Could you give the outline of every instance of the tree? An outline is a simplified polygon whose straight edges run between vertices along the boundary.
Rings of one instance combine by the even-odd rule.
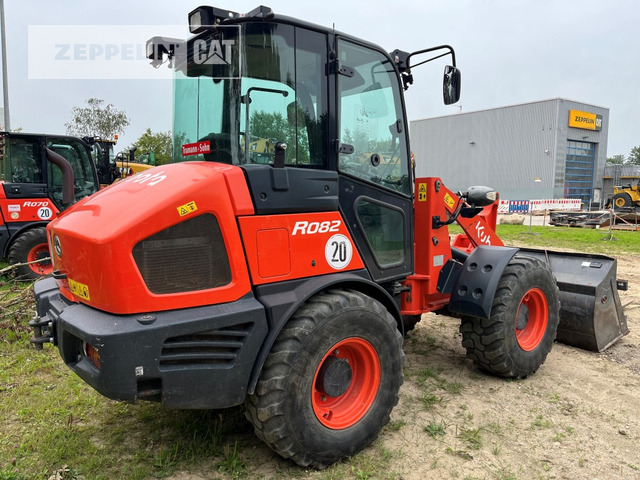
[[[640,146],[635,146],[637,147],[633,147],[627,159],[626,164],[636,165],[640,165]]]
[[[287,144],[286,156],[287,162],[294,162],[306,164],[310,163],[309,150],[309,142],[303,122],[298,122],[297,127],[286,119],[279,113],[270,113],[262,111],[256,111],[251,114],[250,125],[250,133],[251,137],[249,145],[254,142],[260,143],[258,139],[268,139],[274,147],[276,142],[283,142]]]
[[[172,135],[171,131],[153,133],[149,127],[134,144],[129,148],[137,147],[136,156],[152,152],[154,153],[155,161],[156,165],[171,163],[172,157]]]
[[[614,164],[624,164],[626,160],[624,155],[615,155],[612,157],[606,159],[607,163]]]
[[[67,134],[82,137],[86,136],[90,137],[94,136],[103,139],[112,139],[114,135],[124,133],[125,129],[130,123],[129,119],[124,111],[116,110],[112,103],[103,106],[104,100],[93,98],[89,98],[86,102],[86,106],[82,107],[73,107],[71,113],[72,117],[71,121],[65,124]]]

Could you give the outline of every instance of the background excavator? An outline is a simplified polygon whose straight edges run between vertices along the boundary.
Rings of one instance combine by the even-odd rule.
[[[147,55],[155,67],[167,63],[174,69],[174,145],[182,145],[183,162],[160,166],[125,179],[76,204],[47,227],[54,267],[53,277],[35,283],[37,314],[32,323],[35,344],[54,343],[68,367],[105,396],[127,402],[158,401],[171,408],[223,408],[243,404],[258,436],[277,453],[301,465],[322,468],[369,445],[388,421],[403,382],[403,337],[428,311],[460,317],[462,342],[470,358],[485,372],[509,378],[525,378],[541,367],[555,340],[600,351],[628,332],[617,289],[615,258],[506,247],[495,233],[498,194],[488,187],[473,187],[459,193],[448,189],[439,178],[413,178],[404,96],[416,66],[444,57],[452,59],[443,76],[444,103],[458,102],[461,79],[452,48],[445,45],[415,52],[393,51],[334,30],[277,14],[263,5],[246,14],[204,6],[189,13],[190,39],[184,41],[154,36],[147,44]],[[448,225],[456,221],[465,231],[450,242]]]

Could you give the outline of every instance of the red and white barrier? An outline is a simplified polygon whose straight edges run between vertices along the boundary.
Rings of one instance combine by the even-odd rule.
[[[582,203],[580,199],[546,199],[542,200],[531,200],[530,207],[533,212],[539,211],[550,210],[577,211],[582,210]]]
[[[526,200],[505,200],[501,199],[498,208],[498,214],[519,213],[528,213],[530,209],[533,212],[542,212],[546,210],[579,211],[582,209],[582,203],[580,199],[548,199]]]

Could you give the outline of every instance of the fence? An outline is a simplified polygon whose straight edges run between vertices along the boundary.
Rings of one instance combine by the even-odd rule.
[[[507,213],[518,213],[541,212],[547,210],[579,211],[582,207],[581,199],[543,199],[541,200],[501,200],[498,209],[498,213],[506,214]]]

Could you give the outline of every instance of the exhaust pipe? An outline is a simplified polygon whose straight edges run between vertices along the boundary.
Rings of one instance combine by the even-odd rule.
[[[59,167],[62,173],[62,199],[63,207],[66,208],[75,202],[75,195],[74,176],[72,166],[65,158],[48,148],[46,148],[47,161]]]

